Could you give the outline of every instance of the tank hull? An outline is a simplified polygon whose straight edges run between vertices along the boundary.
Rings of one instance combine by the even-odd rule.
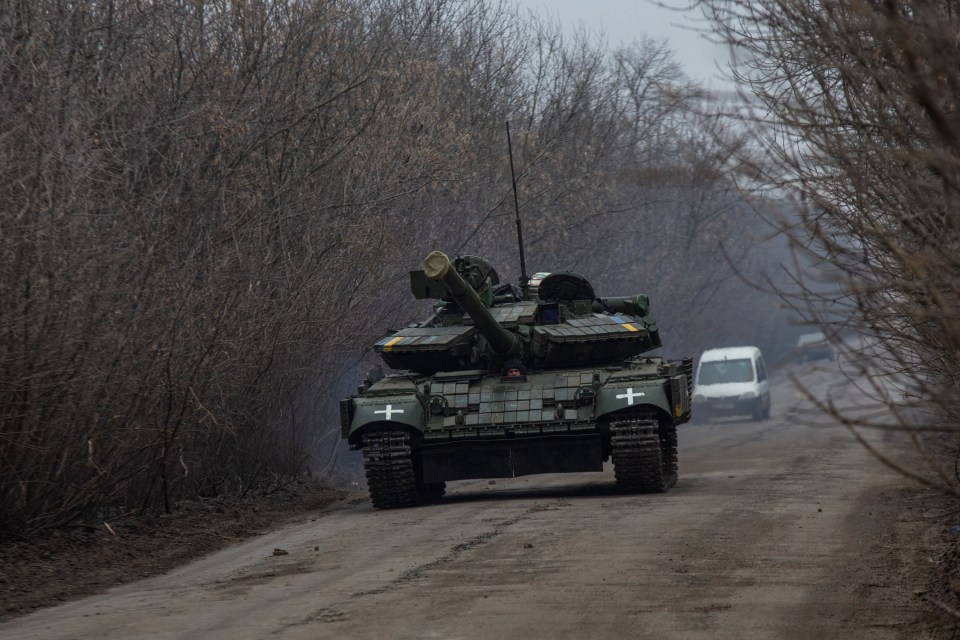
[[[665,490],[676,479],[675,425],[690,419],[690,360],[669,361],[658,358],[638,358],[616,366],[538,371],[512,378],[471,370],[444,372],[429,377],[407,372],[388,376],[343,402],[341,417],[343,434],[354,448],[362,448],[379,433],[406,433],[404,451],[396,454],[397,459],[409,458],[409,483],[412,487],[434,487],[448,481],[481,478],[504,478],[535,474],[603,471],[603,462],[613,455],[615,464],[634,467],[620,488],[644,492]],[[436,497],[433,489],[420,489],[425,495],[405,496],[400,505],[379,499],[381,506],[401,506]],[[629,482],[631,476],[652,471],[641,467],[657,467],[666,477],[639,484]],[[375,476],[385,466],[381,455],[373,461]]]
[[[563,473],[603,471],[603,442],[600,434],[595,431],[588,434],[526,436],[518,438],[499,438],[488,440],[428,443],[420,446],[424,482],[432,482],[489,478],[505,478],[546,473]]]

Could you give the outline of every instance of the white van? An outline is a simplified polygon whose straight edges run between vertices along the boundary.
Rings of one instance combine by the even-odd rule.
[[[695,380],[693,396],[693,417],[707,420],[712,416],[746,414],[756,421],[770,417],[770,387],[766,368],[760,349],[750,346],[709,349],[700,356]]]

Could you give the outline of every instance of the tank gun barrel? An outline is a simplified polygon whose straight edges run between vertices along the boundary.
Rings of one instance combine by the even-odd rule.
[[[470,316],[478,330],[487,340],[493,353],[499,356],[521,355],[521,341],[515,334],[503,328],[489,312],[473,288],[461,277],[445,254],[435,250],[425,258],[422,265],[427,277],[442,281],[453,300]]]

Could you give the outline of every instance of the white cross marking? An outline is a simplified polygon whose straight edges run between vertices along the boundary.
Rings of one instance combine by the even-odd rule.
[[[642,392],[634,392],[632,388],[628,388],[626,393],[617,395],[616,398],[621,399],[626,398],[629,405],[633,405],[634,397],[644,397],[646,393]]]
[[[393,409],[391,404],[387,404],[384,410],[374,411],[374,414],[385,414],[385,420],[392,420],[392,413],[404,413],[404,409]]]

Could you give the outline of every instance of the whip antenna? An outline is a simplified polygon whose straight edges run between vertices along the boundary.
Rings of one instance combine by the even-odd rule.
[[[521,274],[520,281],[522,286],[525,288],[528,280],[525,265],[524,247],[522,233],[522,225],[520,216],[517,192],[517,188],[512,150],[509,122],[506,122],[506,131],[507,135],[511,174],[516,216],[516,222],[519,250]]]

